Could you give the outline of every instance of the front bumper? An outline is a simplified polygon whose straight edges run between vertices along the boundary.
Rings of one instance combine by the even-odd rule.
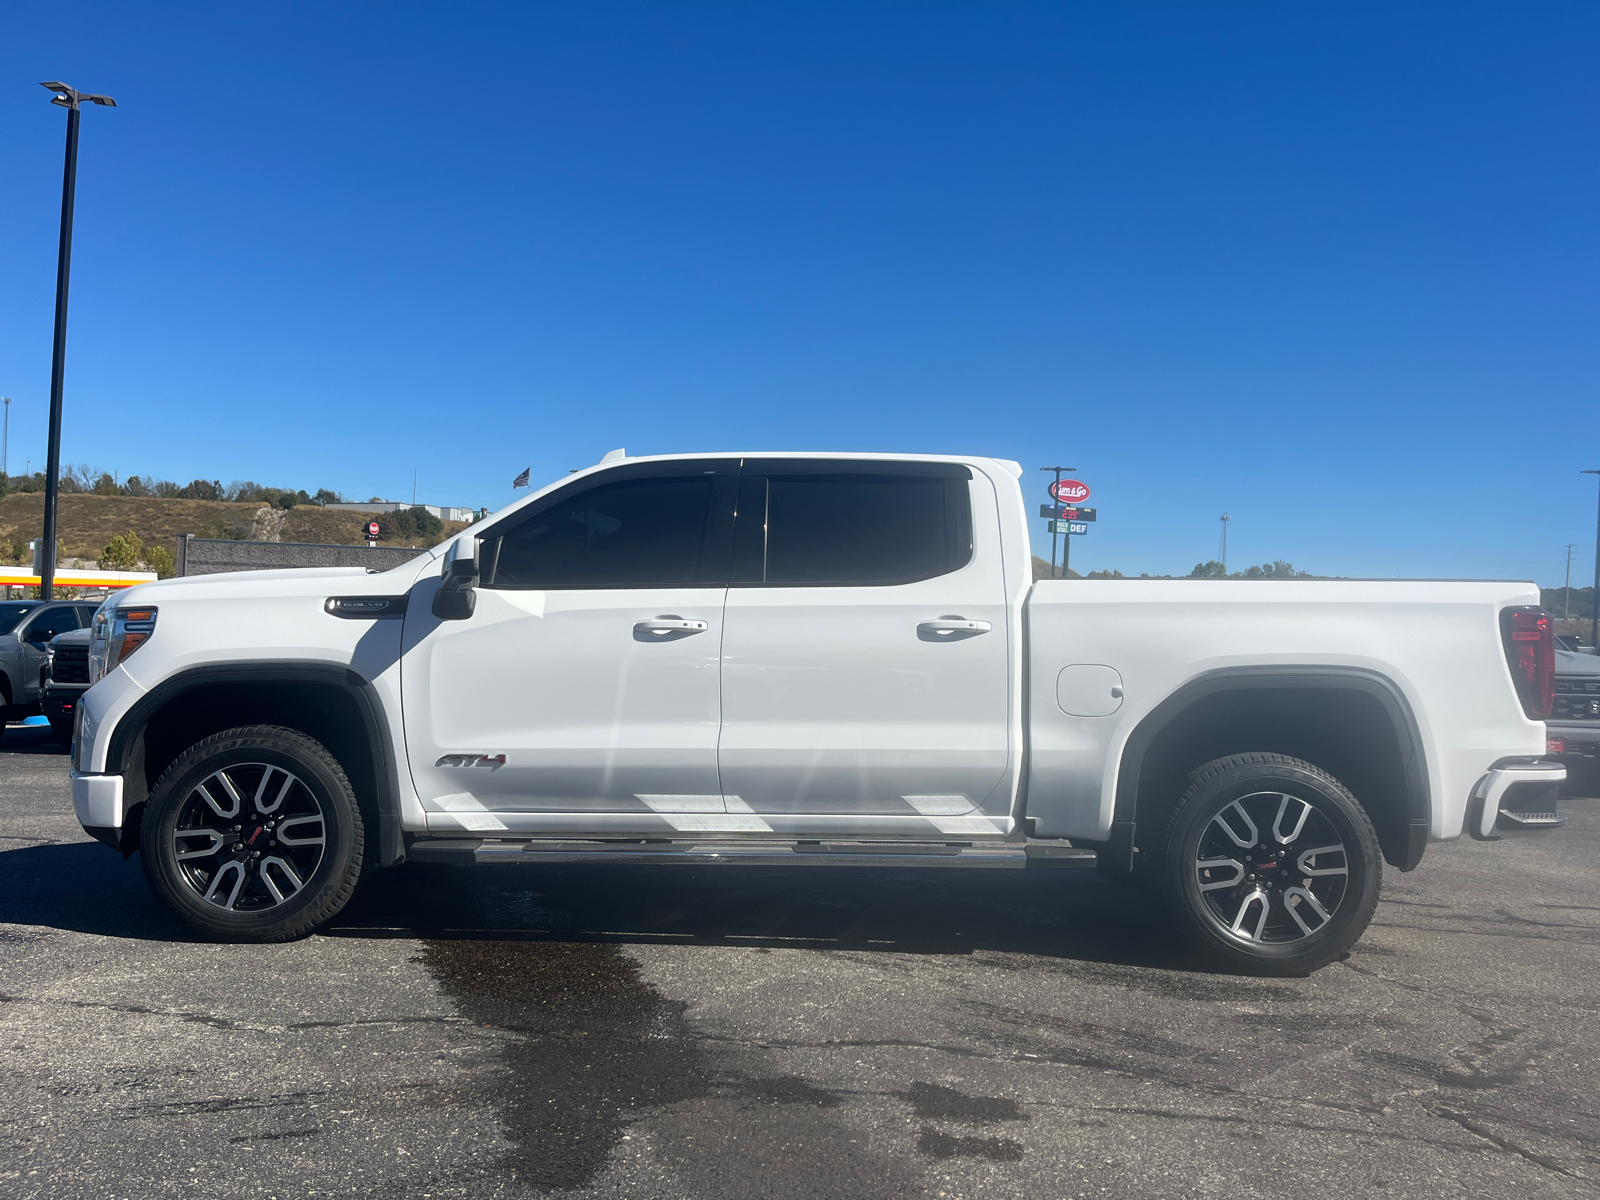
[[[1502,833],[1546,831],[1564,826],[1565,818],[1558,813],[1559,786],[1567,777],[1565,764],[1546,759],[1523,760],[1504,760],[1489,770],[1474,789],[1467,808],[1466,828],[1473,838],[1480,840],[1497,840]]]
[[[70,773],[73,802],[76,815],[81,825],[93,836],[105,840],[98,831],[109,831],[116,835],[123,823],[123,779],[122,775],[88,774],[73,769]]]
[[[41,708],[44,715],[54,723],[73,721],[75,710],[81,697],[87,690],[87,685],[80,686],[64,685],[50,685],[44,690],[41,700]]]

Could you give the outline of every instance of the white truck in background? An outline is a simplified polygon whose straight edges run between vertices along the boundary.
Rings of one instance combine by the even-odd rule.
[[[1094,850],[1102,874],[1158,886],[1199,947],[1235,970],[1301,973],[1336,958],[1363,933],[1377,901],[1382,865],[1412,870],[1430,840],[1553,828],[1562,766],[1543,758],[1553,684],[1552,630],[1533,583],[1313,581],[1034,581],[1018,464],[989,458],[854,454],[718,454],[630,458],[617,453],[474,525],[420,560],[380,574],[352,568],[208,575],[141,585],[105,603],[95,618],[90,688],[79,705],[71,785],[78,818],[92,836],[142,860],[151,885],[198,934],[229,940],[283,940],[332,920],[368,869],[410,860],[479,863],[609,862],[1027,867]]]

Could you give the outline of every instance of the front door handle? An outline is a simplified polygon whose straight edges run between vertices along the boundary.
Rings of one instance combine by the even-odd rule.
[[[633,626],[633,634],[636,641],[671,641],[703,632],[708,629],[708,623],[700,620],[686,620],[670,615],[639,622]]]
[[[961,640],[989,632],[992,628],[991,622],[967,620],[958,616],[948,616],[919,623],[917,627],[919,639],[926,641],[948,641]]]

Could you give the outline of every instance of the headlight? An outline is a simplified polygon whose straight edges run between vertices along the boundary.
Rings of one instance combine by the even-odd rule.
[[[158,610],[154,607],[113,607],[109,600],[97,610],[93,622],[88,661],[90,684],[96,683],[144,644],[153,634]]]

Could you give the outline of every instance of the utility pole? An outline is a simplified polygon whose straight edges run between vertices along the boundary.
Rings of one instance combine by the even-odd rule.
[[[1232,517],[1227,513],[1223,513],[1220,518],[1221,529],[1220,552],[1220,560],[1223,570],[1223,577],[1227,576],[1227,540],[1228,524]]]
[[[1567,544],[1566,567],[1564,591],[1564,603],[1563,620],[1568,619],[1570,615],[1571,567],[1573,552],[1575,548],[1575,544]]]
[[[1596,554],[1593,591],[1591,597],[1591,647],[1600,653],[1600,506],[1597,506],[1596,543]],[[1584,470],[1579,473],[1600,476],[1600,470]]]
[[[418,473],[414,469],[414,474],[413,497],[412,506],[416,507],[417,491],[417,477]]]
[[[110,96],[84,94],[60,82],[46,82],[41,84],[53,93],[52,104],[68,109],[54,333],[45,496],[44,527],[39,566],[41,599],[52,599],[57,553],[57,515],[67,315],[79,132],[80,102],[90,102],[102,106],[116,107],[115,102]]]
[[[1057,540],[1058,534],[1054,532],[1055,522],[1052,522],[1051,557],[1051,578],[1056,578],[1056,562]],[[1059,485],[1062,473],[1076,470],[1075,467],[1066,466],[1040,467],[1040,471],[1049,471],[1054,472],[1054,484]],[[1056,494],[1056,487],[1052,486],[1050,493],[1053,502],[1059,504],[1059,500]],[[1068,553],[1070,549],[1070,538],[1068,544]],[[1065,566],[1063,563],[1063,575]]]
[[[8,464],[9,416],[9,409],[13,401],[12,397],[3,397],[4,411],[3,429],[0,429],[0,478],[3,478],[7,486],[9,485]]]

